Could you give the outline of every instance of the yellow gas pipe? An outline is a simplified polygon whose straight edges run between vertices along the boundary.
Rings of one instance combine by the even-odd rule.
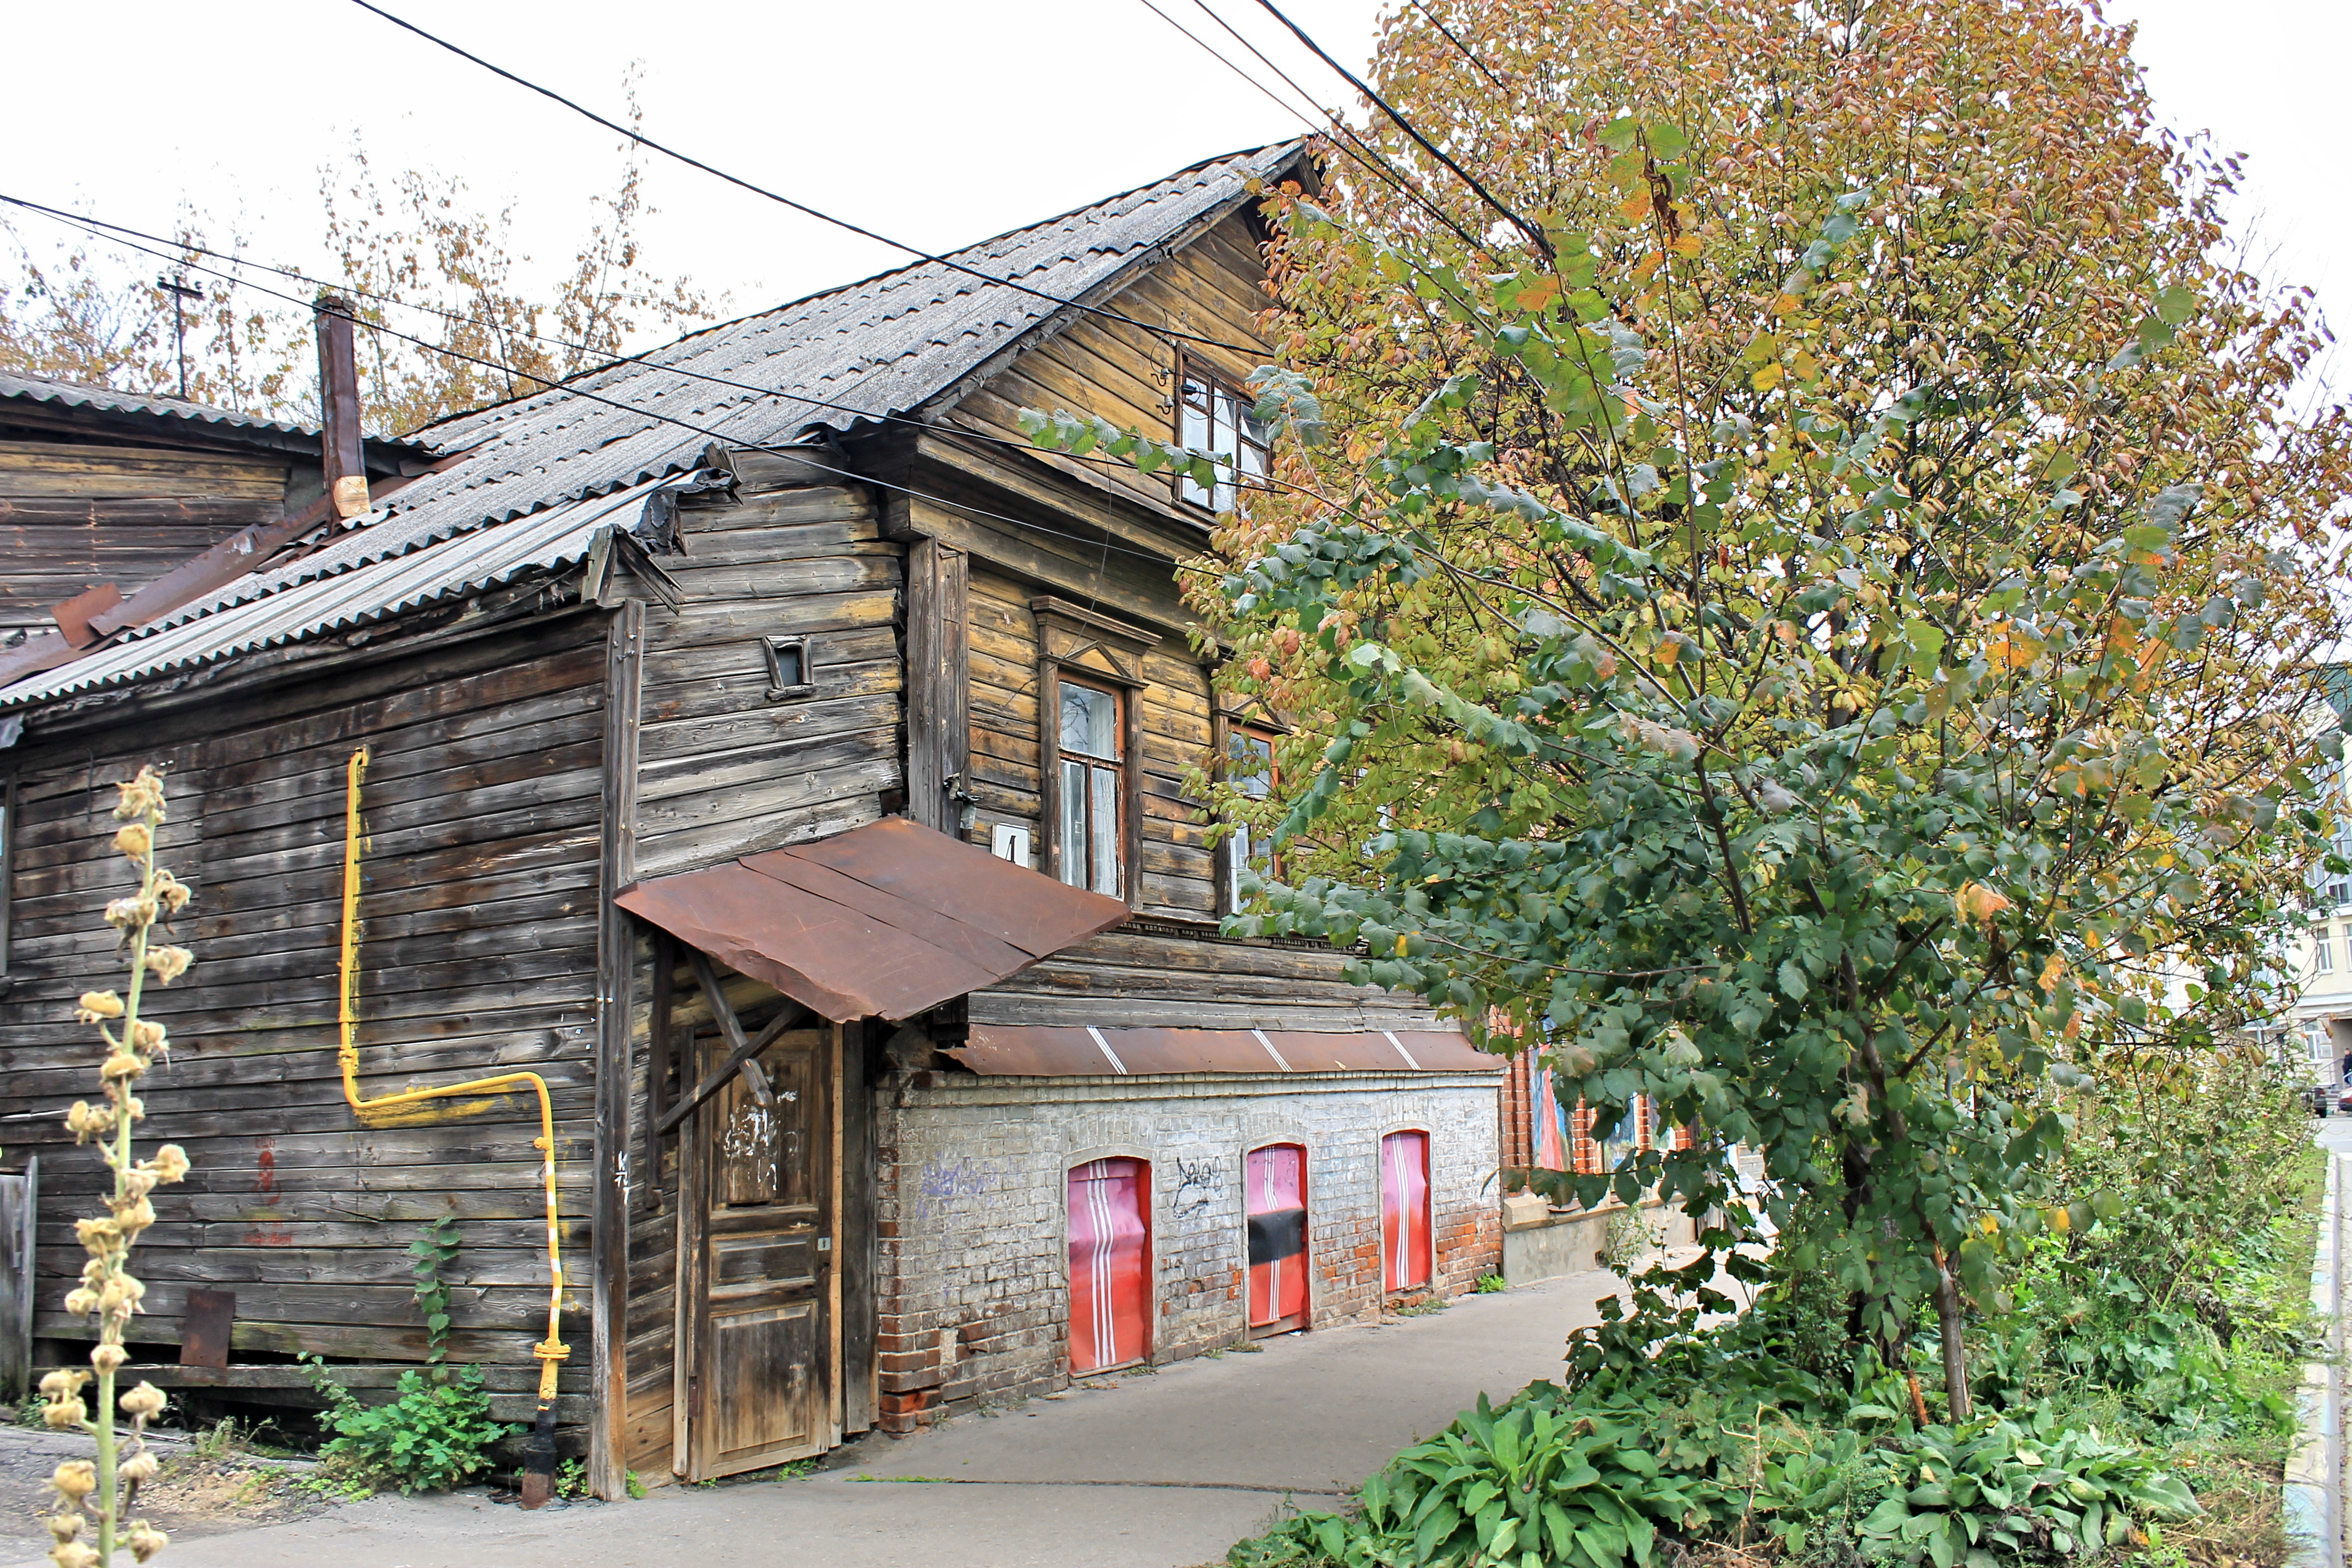
[[[544,1079],[533,1072],[519,1072],[363,1100],[356,1083],[359,1056],[355,1037],[361,839],[360,805],[362,780],[371,752],[362,746],[348,761],[346,798],[346,848],[343,875],[339,995],[340,1059],[343,1088],[348,1103],[364,1123],[379,1127],[425,1119],[399,1114],[401,1109],[461,1094],[507,1090],[528,1083],[537,1095],[542,1131],[533,1145],[541,1151],[551,1279],[547,1339],[533,1347],[541,1365],[538,1393],[537,1436],[543,1441],[551,1435],[560,1365],[570,1354],[560,1335],[560,1318],[563,1284],[551,1100]],[[535,1474],[526,1476],[526,1503],[529,1498]],[[464,1114],[480,1107],[464,1107],[454,1113]]]

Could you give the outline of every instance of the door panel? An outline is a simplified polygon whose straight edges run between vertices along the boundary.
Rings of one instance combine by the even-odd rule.
[[[1392,1291],[1428,1286],[1432,1274],[1427,1135],[1420,1131],[1403,1131],[1388,1135],[1381,1141],[1382,1251],[1384,1289]]]
[[[834,1381],[830,1254],[833,1031],[786,1032],[757,1058],[770,1092],[764,1100],[740,1073],[696,1111],[686,1137],[688,1181],[681,1203],[679,1306],[679,1471],[692,1481],[756,1468],[821,1452],[830,1444]],[[696,1076],[714,1070],[729,1053],[723,1039],[698,1041]]]
[[[1068,1180],[1072,1372],[1082,1375],[1144,1360],[1150,1352],[1150,1277],[1149,1163],[1136,1159],[1107,1159],[1072,1168]]]
[[[1245,1162],[1248,1258],[1247,1322],[1252,1330],[1278,1331],[1305,1326],[1308,1305],[1305,1150],[1297,1145],[1276,1145],[1250,1152]]]

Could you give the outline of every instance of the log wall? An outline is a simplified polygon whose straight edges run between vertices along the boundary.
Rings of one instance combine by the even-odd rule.
[[[740,500],[683,509],[678,521],[686,552],[660,559],[685,595],[681,609],[647,608],[635,834],[637,876],[655,878],[844,831],[903,808],[901,597],[905,546],[882,539],[873,500],[863,489],[800,482],[789,462],[739,454]],[[636,1120],[629,1211],[623,1463],[649,1483],[668,1479],[672,1452],[677,1223],[677,1140],[666,1139],[649,1162],[643,1130],[649,1052],[650,943],[641,939],[634,995],[632,1098]],[[808,690],[772,697],[763,637],[807,637]],[[681,1035],[713,1026],[689,974],[678,969],[675,1026]],[[774,994],[739,977],[730,982],[730,998],[756,1020]],[[853,1363],[869,1350],[849,1344]]]
[[[127,864],[110,851],[112,784],[147,762],[169,769],[163,862],[196,889],[177,935],[197,956],[190,975],[149,995],[152,1014],[172,1029],[172,1064],[147,1078],[140,1145],[180,1142],[194,1163],[189,1181],[154,1194],[160,1222],[142,1239],[134,1267],[150,1287],[135,1337],[153,1359],[173,1362],[185,1289],[194,1282],[236,1290],[236,1359],[266,1363],[299,1351],[375,1363],[421,1362],[428,1349],[404,1248],[425,1221],[456,1215],[464,1247],[453,1269],[451,1358],[486,1365],[502,1418],[527,1418],[548,1293],[534,1100],[522,1096],[419,1125],[368,1129],[343,1102],[337,1058],[337,985],[346,759],[368,745],[358,1040],[368,1096],[526,1067],[546,1076],[554,1095],[570,1304],[563,1332],[579,1352],[563,1374],[565,1422],[584,1419],[600,799],[605,616],[575,611],[442,648],[145,715],[119,709],[115,721],[17,747],[13,901],[9,990],[0,1001],[0,1101],[9,1164],[37,1152],[44,1173],[37,1333],[58,1357],[92,1331],[58,1307],[83,1259],[70,1221],[94,1209],[103,1165],[62,1133],[62,1108],[95,1089],[92,1032],[70,1021],[75,994],[121,984],[101,905],[129,887]]]

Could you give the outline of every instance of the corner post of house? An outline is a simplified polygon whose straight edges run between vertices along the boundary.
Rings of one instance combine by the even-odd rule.
[[[595,1496],[609,1501],[625,1497],[627,1266],[633,999],[636,933],[634,921],[613,900],[635,878],[635,840],[645,626],[643,601],[629,598],[617,606],[607,631],[603,759],[594,1142],[594,1183],[591,1305],[592,1337],[589,1482]]]
[[[962,837],[962,804],[970,798],[968,565],[965,552],[935,539],[917,535],[909,539],[906,577],[907,760],[908,812],[913,821],[952,836]]]

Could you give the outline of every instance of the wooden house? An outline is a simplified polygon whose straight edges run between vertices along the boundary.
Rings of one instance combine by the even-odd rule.
[[[27,638],[82,633],[90,616],[103,617],[128,593],[243,530],[318,511],[312,526],[324,525],[323,431],[162,395],[134,395],[50,378],[0,372],[0,647],[23,647]],[[364,473],[378,483],[421,471],[432,461],[419,447],[370,438],[362,444]]]
[[[1096,412],[1255,462],[1259,437],[1236,390],[1260,357],[1261,187],[1307,172],[1288,145],[1232,155],[977,246],[705,331],[547,392],[418,432],[435,467],[346,529],[7,687],[7,991],[0,1005],[7,1157],[42,1156],[37,1335],[50,1362],[90,1331],[58,1309],[98,1165],[61,1147],[56,1114],[90,1084],[94,1060],[68,1008],[113,962],[99,907],[121,884],[103,786],[150,761],[170,768],[166,859],[198,892],[180,930],[197,967],[155,997],[178,1047],[148,1088],[143,1139],[182,1142],[196,1166],[140,1246],[146,1374],[215,1399],[299,1399],[298,1352],[325,1354],[353,1387],[383,1387],[427,1352],[404,1247],[425,1221],[458,1220],[451,1355],[485,1367],[501,1416],[529,1420],[551,1359],[561,1441],[588,1457],[596,1489],[751,1469],[1090,1373],[1362,1316],[1495,1269],[1497,1073],[1416,1000],[1351,986],[1327,949],[1220,937],[1233,868],[1183,777],[1204,756],[1252,754],[1249,728],[1219,709],[1175,581],[1230,497],[1034,450],[1016,426],[1023,406]],[[192,1356],[194,1309],[220,1315],[229,1355]]]

